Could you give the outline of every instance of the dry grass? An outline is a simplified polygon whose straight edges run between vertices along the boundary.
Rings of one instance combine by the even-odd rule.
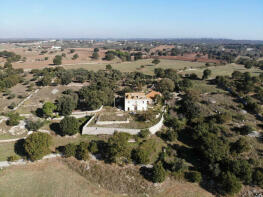
[[[119,196],[115,194],[89,182],[89,181],[74,171],[70,169],[59,160],[53,160],[39,162],[31,164],[24,166],[17,166],[11,167],[1,172],[0,173],[0,191],[1,197],[14,197],[18,196],[23,197],[34,196],[55,197],[84,197],[88,196],[92,197],[99,196]]]

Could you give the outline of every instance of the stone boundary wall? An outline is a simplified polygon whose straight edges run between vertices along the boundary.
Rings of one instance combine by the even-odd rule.
[[[125,121],[97,121],[96,124],[99,125],[104,125],[119,124],[127,124],[131,121],[127,120]]]
[[[134,135],[138,134],[141,130],[142,129],[137,129],[119,128],[115,128],[97,127],[88,127],[88,126],[90,123],[95,117],[94,115],[86,124],[83,128],[82,133],[83,135],[87,134],[88,135],[112,135],[115,131],[129,133],[129,134]],[[148,130],[152,133],[150,134],[154,134],[162,128],[164,120],[164,117],[163,114],[159,122],[155,125],[149,128],[145,128],[148,129],[150,129]]]
[[[103,108],[103,104],[99,109],[91,111],[85,111],[81,112],[83,111],[79,112],[74,112],[70,115],[76,118],[80,118],[93,114],[100,112]]]

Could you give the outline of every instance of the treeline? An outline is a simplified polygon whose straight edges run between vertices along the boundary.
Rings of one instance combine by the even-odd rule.
[[[6,58],[7,62],[16,62],[20,60],[21,58],[21,56],[16,54],[13,52],[4,51],[0,51],[0,57]]]
[[[22,82],[22,76],[21,78],[20,74],[23,73],[23,69],[14,69],[13,70],[11,62],[7,64],[9,65],[5,64],[5,67],[0,69],[0,91],[2,91],[6,89],[10,88],[14,86],[20,82]]]

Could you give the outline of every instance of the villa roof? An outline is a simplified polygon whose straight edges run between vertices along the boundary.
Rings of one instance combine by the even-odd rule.
[[[141,92],[134,92],[132,93],[125,93],[125,99],[131,99],[140,100],[144,100],[148,98],[146,96],[145,93]]]
[[[149,92],[146,96],[147,98],[152,99],[156,96],[159,95],[161,96],[161,93],[156,91],[153,91]]]

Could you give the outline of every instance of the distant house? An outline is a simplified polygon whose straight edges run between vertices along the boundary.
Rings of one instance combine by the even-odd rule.
[[[125,96],[125,111],[146,111],[148,108],[148,104],[153,104],[154,99],[157,95],[161,96],[161,94],[160,92],[152,91],[147,94],[146,94],[142,92],[126,93]]]
[[[148,99],[145,94],[146,93],[140,92],[136,92],[132,93],[126,93],[125,96],[125,111],[146,111],[148,107]]]

